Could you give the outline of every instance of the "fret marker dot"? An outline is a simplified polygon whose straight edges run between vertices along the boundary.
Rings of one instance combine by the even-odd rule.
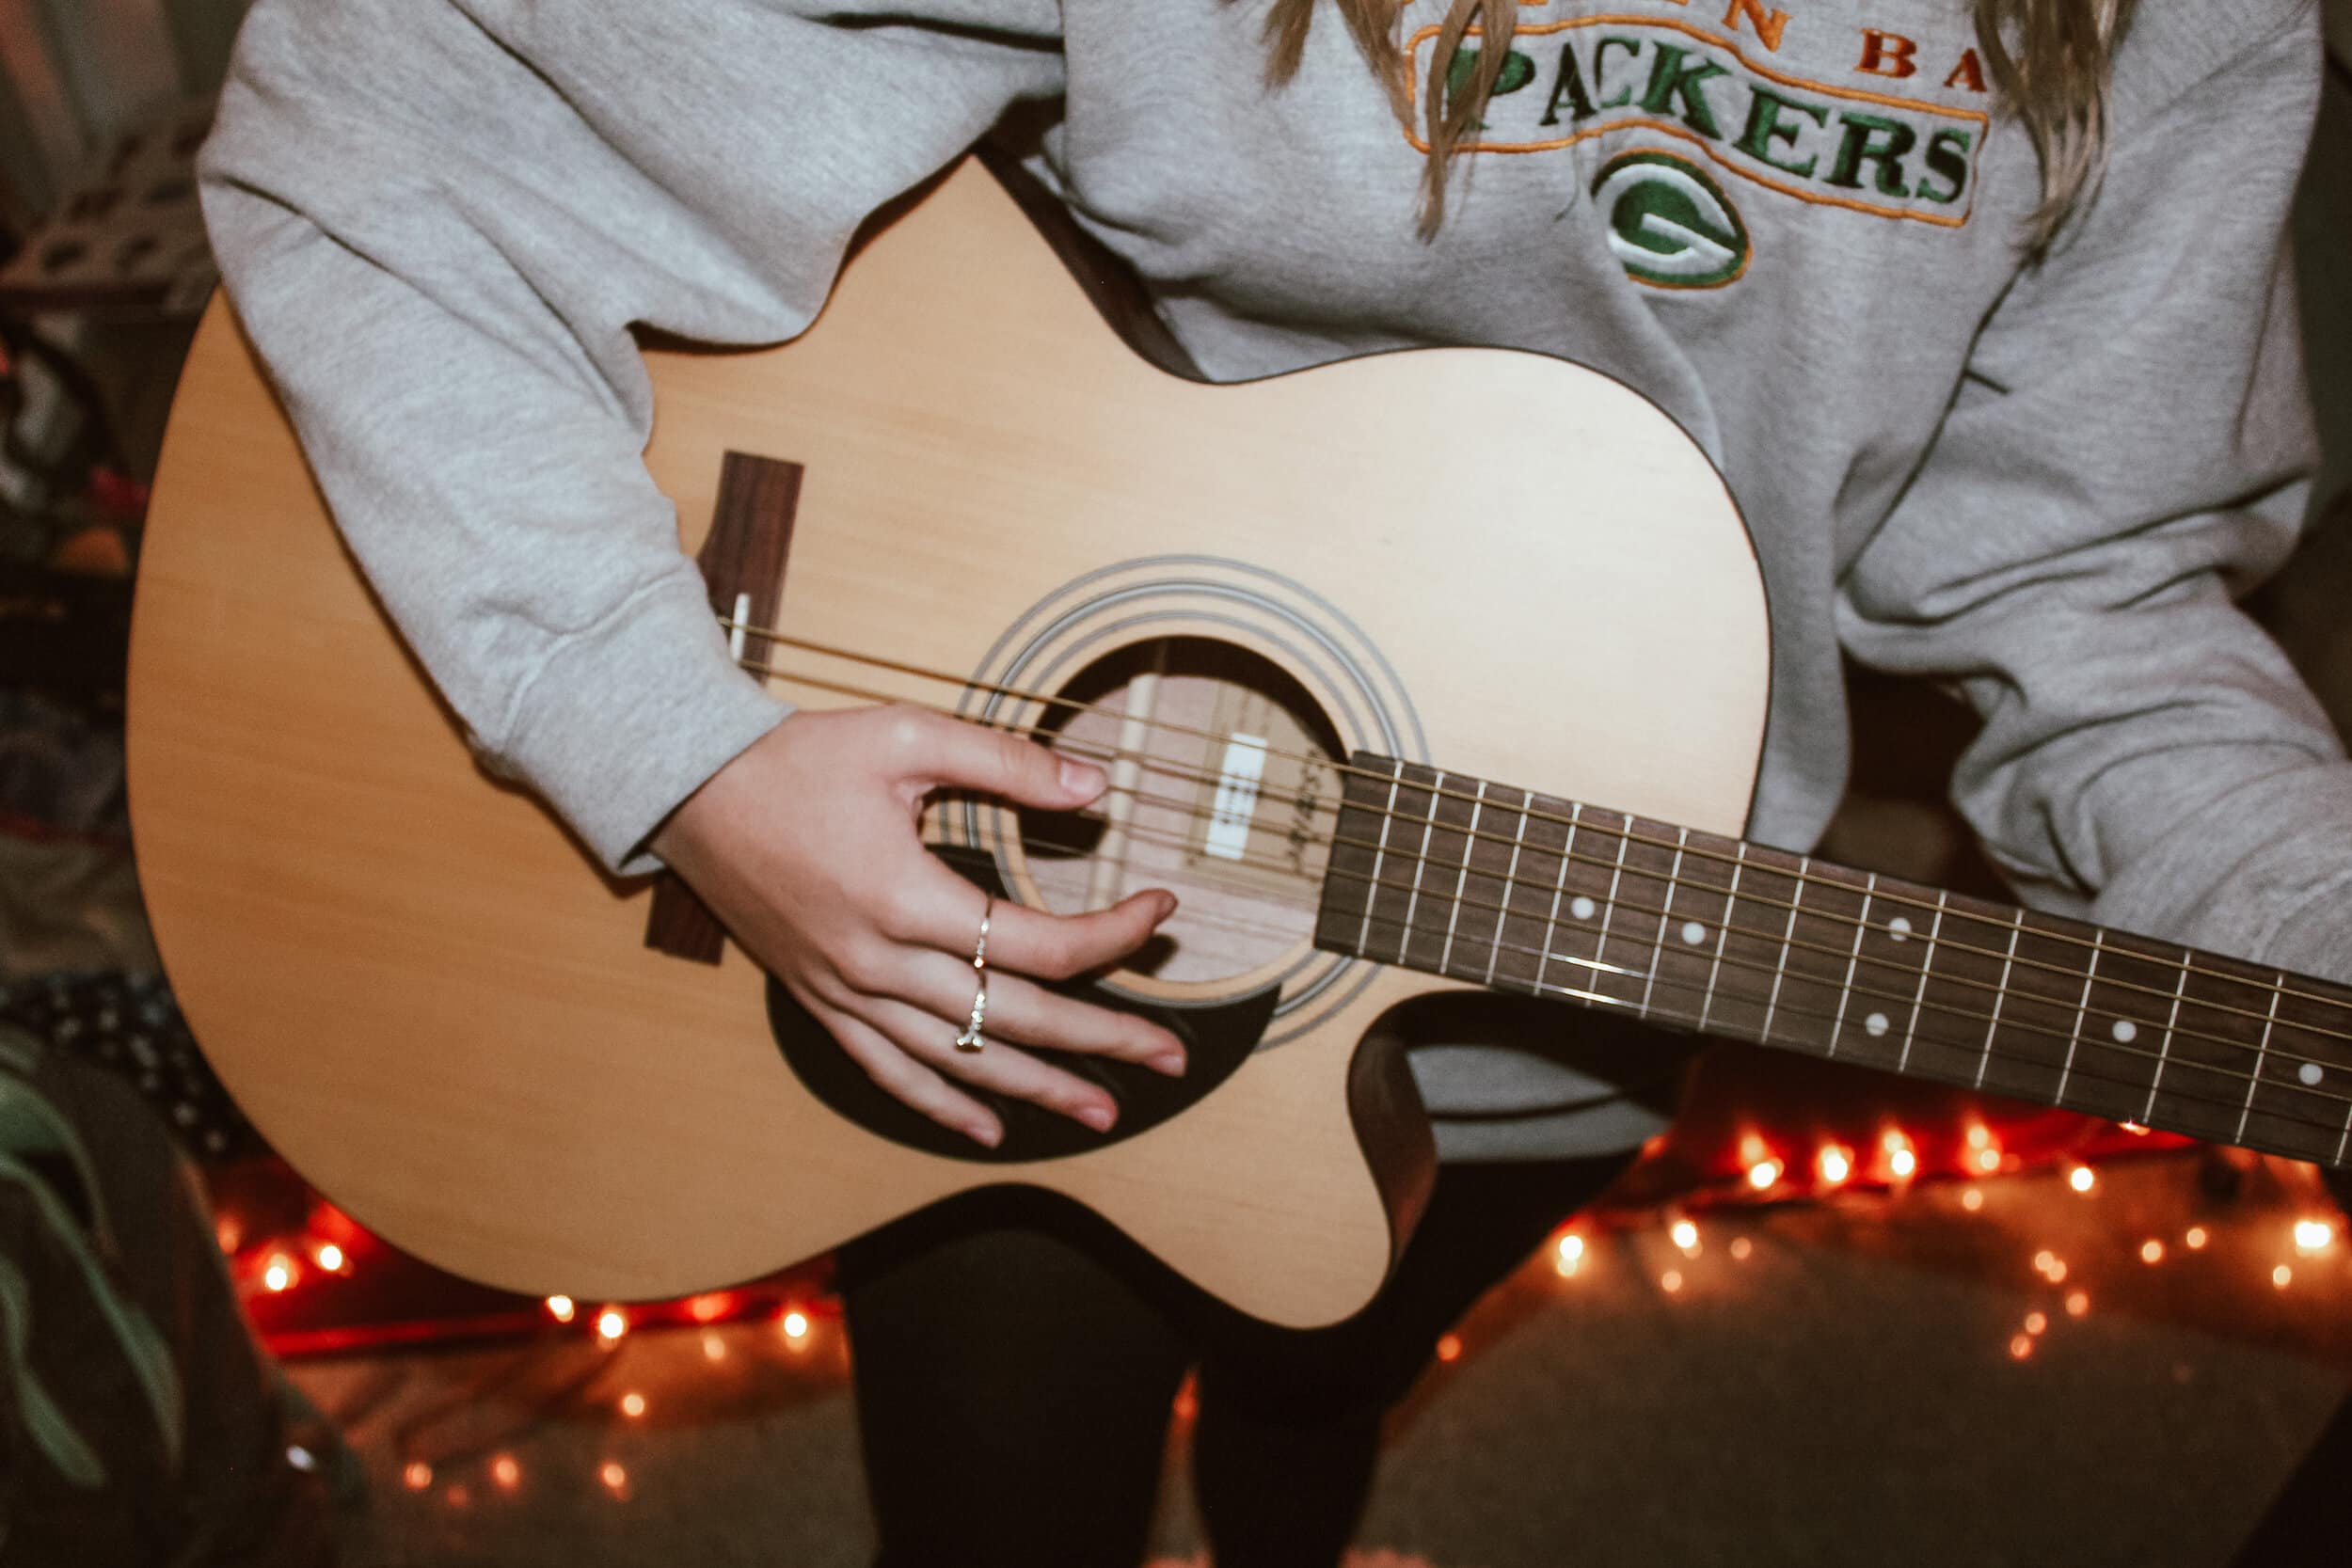
[[[1905,917],[1897,916],[1889,922],[1888,930],[1893,940],[1899,942],[1904,941],[1911,935],[1913,928],[1912,923]]]
[[[1570,912],[1578,920],[1587,920],[1593,917],[1597,908],[1594,900],[1588,896],[1579,895],[1570,902]]]
[[[2111,1033],[2114,1039],[2120,1043],[2129,1043],[2137,1037],[2137,1025],[2129,1020],[2117,1020],[2112,1026]]]
[[[2325,1075],[2323,1069],[2318,1064],[2306,1062],[2298,1069],[2298,1078],[2306,1086],[2317,1086],[2323,1080]]]
[[[1706,937],[1706,928],[1697,921],[1688,921],[1682,927],[1680,932],[1682,941],[1687,944],[1697,945],[1702,943]]]
[[[1873,1037],[1883,1036],[1889,1028],[1889,1022],[1885,1014],[1879,1012],[1872,1012],[1866,1018],[1864,1025],[1867,1033]]]

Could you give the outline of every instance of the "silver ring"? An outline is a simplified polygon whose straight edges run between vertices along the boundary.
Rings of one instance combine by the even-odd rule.
[[[967,1025],[954,1039],[955,1049],[965,1053],[978,1053],[985,1044],[984,1030],[987,998],[986,951],[993,909],[993,895],[986,895],[972,965],[978,976],[978,984],[970,1010]]]

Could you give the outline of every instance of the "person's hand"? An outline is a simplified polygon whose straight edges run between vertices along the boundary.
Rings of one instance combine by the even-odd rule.
[[[1104,911],[1060,917],[999,899],[990,911],[985,1047],[976,1053],[956,1050],[979,978],[971,964],[985,896],[919,846],[919,818],[927,797],[940,786],[970,788],[1037,808],[1075,810],[1102,794],[1104,772],[1009,736],[911,707],[795,713],[720,770],[674,813],[651,842],[656,854],[689,881],[755,959],[771,972],[885,1091],[934,1119],[993,1148],[1003,1136],[998,1117],[955,1085],[959,1081],[1036,1102],[1107,1131],[1117,1108],[1103,1089],[1006,1042],[1099,1053],[1181,1075],[1184,1050],[1175,1036],[1138,1018],[1055,994],[1023,975],[1062,979],[1104,966],[1136,949],[1177,906],[1173,894],[1148,889]]]

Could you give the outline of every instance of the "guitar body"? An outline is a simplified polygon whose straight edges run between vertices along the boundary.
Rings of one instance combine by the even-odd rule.
[[[1133,689],[1118,666],[1167,638],[1161,714],[1224,800],[1202,837],[1164,830],[1168,863],[1097,869],[1101,844],[1040,847],[1027,826],[984,801],[935,805],[930,835],[967,846],[1011,895],[1064,909],[1190,866],[1240,884],[1236,903],[1184,893],[1169,956],[1107,979],[1115,995],[1184,1012],[1270,1000],[1263,1045],[1160,1124],[1050,1159],[930,1150],[839,1114],[778,1050],[764,974],[733,948],[713,967],[647,947],[645,885],[610,879],[532,797],[485,775],[350,563],[229,311],[215,304],[174,407],[142,568],[132,650],[130,786],[143,881],[173,986],[208,1056],[258,1128],[317,1186],[379,1235],[454,1273],[521,1291],[610,1300],[668,1296],[767,1274],[962,1188],[1013,1180],[1055,1188],[1094,1208],[1199,1284],[1261,1318],[1305,1325],[1345,1316],[1376,1290],[1410,1226],[1430,1165],[1426,1131],[1380,1018],[1441,980],[1313,949],[1315,862],[1284,852],[1280,813],[1331,790],[1328,766],[1279,760],[1368,749],[1734,834],[1745,820],[1766,711],[1766,610],[1749,540],[1721,480],[1669,419],[1614,382],[1558,360],[1498,351],[1438,349],[1216,388],[1166,376],[1129,353],[994,182],[968,164],[858,255],[816,327],[793,344],[746,354],[654,353],[658,422],[647,462],[696,546],[730,451],[803,466],[776,626],[799,641],[891,664],[764,646],[778,694],[811,707],[887,697],[1021,727],[1066,721],[1041,695]],[[1261,790],[1232,790],[1268,719],[1282,730]],[[1197,665],[1240,668],[1241,677],[1181,678]]]

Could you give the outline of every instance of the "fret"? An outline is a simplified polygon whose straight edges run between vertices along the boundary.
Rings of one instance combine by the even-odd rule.
[[[1976,1087],[1999,1048],[1997,1033],[2008,947],[2018,934],[2005,909],[1983,901],[1938,894],[1924,953],[1909,1046],[1899,1067],[1910,1074],[1964,1087]]]
[[[1667,956],[1667,928],[1674,919],[1673,901],[1684,852],[1685,834],[1677,829],[1676,847],[1665,876],[1662,897],[1656,907],[1661,910],[1660,933],[1656,943],[1658,950],[1651,957],[1638,1011],[1645,1017],[1649,1017],[1657,980]]]
[[[2073,1078],[2063,1093],[2068,1107],[2117,1120],[2135,1119],[2147,1114],[2149,1101],[2156,1096],[2178,1016],[2172,994],[2185,978],[2170,958],[2174,948],[2134,936],[2078,925],[2073,929],[2090,935],[2090,961],[2073,1064]]]
[[[1946,914],[1946,895],[1940,890],[1937,895],[1937,905],[1922,955],[1919,981],[1911,1004],[1911,1017],[1906,1024],[1903,1045],[1897,1066],[1898,1072],[1906,1070],[1910,1064],[1938,940]]]
[[[2013,915],[2017,928],[2014,948],[2009,955],[2000,1024],[1991,1031],[1981,1084],[1985,1091],[2058,1104],[2077,1049],[2088,983],[2083,976],[2085,945],[2074,937],[2072,924],[2025,910]]]
[[[1566,872],[1574,855],[1575,834],[1580,806],[1572,806],[1557,874],[1554,879],[1549,905],[1546,915],[1544,931],[1539,939],[1541,953],[1536,969],[1535,983],[1539,993],[1542,989],[1554,944],[1558,941],[1559,909],[1566,894]]]
[[[1785,978],[1797,918],[1801,909],[1804,883],[1803,876],[1790,879],[1791,892],[1788,900],[1788,915],[1783,927],[1779,956],[1773,965],[1772,977],[1759,1033],[1763,1038],[1771,1038],[1773,1014],[1778,1006]]]
[[[1802,897],[1804,885],[1793,873],[1793,857],[1759,846],[1735,845],[1731,881],[1708,976],[1704,1025],[1712,1033],[1748,1040],[1770,1038],[1792,916],[1789,907]]]
[[[1790,910],[1778,975],[1773,1026],[1767,1042],[1821,1056],[1836,1055],[1849,984],[1850,951],[1859,940],[1867,895],[1862,875],[1799,857],[1793,876],[1803,878],[1802,908]]]
[[[1446,776],[1441,770],[1432,773],[1426,794],[1426,807],[1422,819],[1418,845],[1413,853],[1411,877],[1406,899],[1398,947],[1398,962],[1414,966],[1414,939],[1424,934],[1420,919],[1424,876],[1429,864],[1431,845],[1446,797]]]
[[[1867,881],[1868,897],[1847,951],[1851,978],[1836,1040],[1839,1059],[1889,1070],[1901,1070],[1907,1064],[1917,1038],[1925,992],[1929,929],[1934,924],[1926,912],[1931,895],[1904,884],[1873,878]]]
[[[2251,1112],[2256,1090],[2260,1084],[2268,1054],[2272,1032],[2276,1022],[2276,1011],[2283,988],[2284,975],[2280,974],[2274,982],[2265,1012],[2263,1030],[2252,1069],[2248,1078],[2246,1098],[2232,1141],[2242,1141]]]
[[[1835,1059],[1844,1033],[1846,1017],[1851,998],[1855,975],[1865,937],[1868,927],[1870,902],[1875,894],[1877,879],[1873,873],[1867,876],[1861,907],[1854,920],[1851,949],[1847,960],[1829,1044],[1829,1055]]]
[[[1510,856],[1503,874],[1503,895],[1499,900],[1485,982],[1490,986],[1494,983],[1496,963],[1506,939],[1504,929],[1510,911],[1511,899],[1518,887],[1518,870],[1527,825],[1527,808],[1533,799],[1532,794],[1523,791],[1523,801],[1518,813],[1518,823],[1513,833]],[[1482,800],[1486,785],[1480,785]]]
[[[2157,1098],[2161,1090],[2165,1068],[2169,1065],[2171,1040],[2177,1026],[2190,965],[2195,956],[2192,950],[2184,949],[2175,973],[2171,1003],[2168,1012],[2163,1034],[2158,1042],[2158,1056],[2152,1077],[2146,1104],[2137,1121],[2147,1126],[2155,1112]]]
[[[1451,907],[1448,911],[1444,942],[1438,966],[1440,973],[1451,973],[1451,961],[1470,865],[1480,841],[1478,835],[1479,824],[1485,802],[1486,784],[1480,780],[1475,792]]]
[[[2090,990],[2095,980],[2099,948],[2095,945],[2087,970],[2081,1000],[2077,1006],[2075,1020],[2069,1031],[2065,1058],[2054,1096],[2061,1104],[2065,1100],[2067,1085],[2073,1072],[2076,1052],[2080,1044],[2082,1028],[2088,1017]]]
[[[2272,999],[2262,970],[2202,954],[2175,980],[2180,996],[2175,1026],[2149,1122],[2221,1142],[2237,1136],[2242,1110],[2257,1090],[2254,1068],[2265,1030],[2274,1026],[2267,1014]]]
[[[2010,978],[2014,962],[2017,943],[2024,931],[2020,920],[2013,912],[2008,922],[2010,929],[1982,1050],[1973,1086],[1980,1088],[1984,1085],[1985,1069],[1992,1060],[1994,1038],[2000,1027],[2000,1007],[2006,1000]]]
[[[1739,968],[1726,972],[1722,958],[1738,906],[1736,893],[1745,849],[1736,840],[1677,830],[1652,974],[1653,988],[1646,1001],[1652,1014],[1679,1020],[1694,1029],[1706,1029],[1717,999],[1751,996],[1760,988],[1761,976]]]

